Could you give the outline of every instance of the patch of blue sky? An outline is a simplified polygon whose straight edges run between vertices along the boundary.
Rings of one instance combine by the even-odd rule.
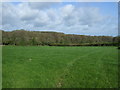
[[[15,5],[17,5],[23,2],[9,2]]]
[[[91,7],[94,7],[99,8],[103,15],[108,15],[117,16],[118,14],[118,3],[116,2],[62,2],[59,7],[69,4],[75,5],[74,6],[79,8],[80,7],[89,7],[87,8]]]
[[[116,2],[54,2],[56,3],[50,6],[53,8],[57,8],[70,4],[74,5],[74,6],[79,8],[80,7],[89,7],[87,8],[91,7],[94,7],[99,8],[101,12],[105,15],[108,14],[108,15],[117,16],[118,12],[118,3]],[[9,2],[15,5],[17,5],[23,2]],[[51,2],[47,2],[45,3],[49,3]],[[40,3],[39,1],[38,3]]]

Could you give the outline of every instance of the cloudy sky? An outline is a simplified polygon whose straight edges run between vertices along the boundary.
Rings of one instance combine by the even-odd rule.
[[[90,3],[84,2],[5,2],[3,3],[2,4],[2,29],[5,30],[10,31],[18,29],[32,30],[35,31],[51,31],[62,32],[67,34],[71,34],[90,35],[101,35],[116,36],[118,33],[118,24],[117,26],[118,20],[118,13],[117,8],[118,10],[117,3],[118,2],[88,2]]]

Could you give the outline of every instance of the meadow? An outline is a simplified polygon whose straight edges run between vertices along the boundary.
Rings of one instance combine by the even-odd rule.
[[[117,88],[118,86],[118,51],[117,47],[98,47],[100,46],[94,47],[67,47],[43,46],[3,46],[2,65],[3,88]]]

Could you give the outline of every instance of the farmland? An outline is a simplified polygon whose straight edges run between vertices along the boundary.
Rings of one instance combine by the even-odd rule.
[[[2,69],[3,74],[2,78],[3,84],[3,88],[117,88],[118,82],[118,65],[118,49],[115,47],[70,47],[40,46],[3,46],[3,55],[2,59],[3,71]]]

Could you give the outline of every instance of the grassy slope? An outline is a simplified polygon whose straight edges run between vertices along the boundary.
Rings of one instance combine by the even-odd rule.
[[[2,46],[0,46],[0,90],[2,87]]]
[[[55,87],[62,88],[67,88],[67,87],[71,88],[75,87],[82,88],[90,88],[103,87],[101,88],[117,87],[117,60],[117,49],[114,47],[51,47],[43,46],[45,47],[30,46],[26,47],[22,46],[4,46],[3,49],[3,87],[6,88],[57,88]]]

